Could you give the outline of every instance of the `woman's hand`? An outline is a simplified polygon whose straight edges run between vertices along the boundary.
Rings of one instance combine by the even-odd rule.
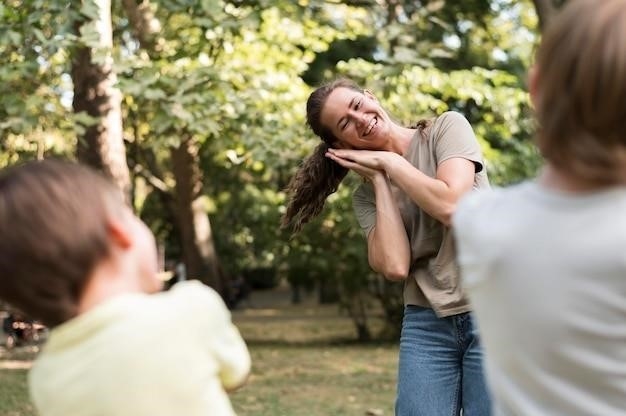
[[[339,149],[329,148],[327,155],[330,154],[342,159],[348,160],[359,164],[360,165],[374,169],[381,170],[385,170],[385,165],[388,161],[389,158],[393,156],[392,152],[384,151],[361,150],[349,149]]]
[[[344,167],[354,171],[366,179],[371,181],[378,175],[382,175],[385,173],[384,162],[387,152],[381,151],[356,150],[340,149],[334,149],[330,148],[326,154],[327,157]]]
[[[329,149],[326,155],[347,168],[354,170],[374,183],[377,176],[371,173],[380,173],[387,177],[408,196],[416,204],[431,216],[447,226],[450,225],[451,216],[461,195],[472,189],[475,175],[475,166],[473,162],[463,157],[455,157],[442,161],[437,168],[435,179],[421,172],[400,155],[395,152],[346,149]]]
[[[386,171],[386,166],[392,166],[394,155],[400,156],[393,152],[344,149],[329,149],[326,156],[344,167],[354,171],[371,182],[375,193],[376,219],[375,225],[368,235],[368,262],[374,270],[384,275],[387,279],[396,281],[405,279],[409,272],[411,256],[409,240],[402,219],[391,188],[390,180]]]

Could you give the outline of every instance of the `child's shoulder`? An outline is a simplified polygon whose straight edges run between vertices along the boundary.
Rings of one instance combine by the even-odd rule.
[[[226,308],[225,303],[217,291],[201,282],[198,280],[188,280],[182,282],[176,283],[169,291],[168,295],[178,301],[190,304],[191,305],[199,305],[203,307],[207,307]]]
[[[515,213],[519,206],[522,205],[532,184],[526,183],[518,184],[502,188],[496,187],[488,189],[479,189],[469,192],[462,197],[453,216],[453,224],[458,228],[463,228],[480,229],[490,224],[494,224],[501,217],[507,218]]]

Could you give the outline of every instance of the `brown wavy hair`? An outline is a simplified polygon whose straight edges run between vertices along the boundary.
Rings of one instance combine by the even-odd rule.
[[[558,170],[565,172],[582,181],[598,185],[609,185],[626,182],[626,0],[570,0],[549,25],[536,55],[536,109],[539,126],[537,144],[544,157]]]
[[[330,94],[337,88],[346,88],[362,93],[366,91],[351,80],[346,78],[341,78],[321,86],[312,92],[307,101],[306,110],[308,127],[323,141],[315,149],[312,155],[305,159],[287,185],[286,190],[289,200],[286,211],[281,220],[281,228],[290,230],[294,233],[300,232],[302,226],[318,215],[322,210],[328,196],[337,191],[340,184],[347,174],[348,170],[325,156],[328,149],[336,143],[337,139],[329,129],[321,123],[321,112]],[[430,124],[429,120],[421,120],[411,127],[416,128],[423,132]]]
[[[319,87],[310,94],[306,104],[307,126],[323,141],[315,149],[312,155],[305,159],[291,179],[285,190],[289,199],[286,211],[281,220],[281,228],[289,229],[294,233],[299,232],[304,225],[321,212],[328,196],[337,191],[339,185],[349,171],[324,155],[327,151],[337,140],[330,130],[321,124],[321,112],[330,94],[337,88],[342,87],[363,93],[365,91],[349,79],[341,78]]]

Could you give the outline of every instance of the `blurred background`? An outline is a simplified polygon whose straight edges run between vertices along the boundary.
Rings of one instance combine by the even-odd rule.
[[[262,393],[272,382],[255,384],[254,374],[248,391],[234,401],[241,415],[392,414],[397,335],[402,311],[401,284],[388,283],[369,270],[365,240],[352,213],[350,195],[359,178],[350,175],[335,195],[331,196],[322,215],[293,237],[279,229],[279,219],[285,208],[284,187],[299,164],[319,142],[305,127],[305,101],[315,86],[340,76],[348,76],[373,92],[394,118],[408,125],[451,109],[463,113],[472,124],[485,155],[492,184],[501,185],[517,182],[535,173],[540,161],[532,142],[534,126],[525,77],[543,27],[563,2],[554,0],[353,0],[349,1],[265,0],[86,0],[74,2],[47,0],[4,0],[0,5],[0,168],[29,159],[67,157],[94,166],[113,178],[127,196],[128,202],[157,235],[165,286],[183,279],[199,279],[221,293],[250,345],[256,363],[267,364],[267,371],[285,365],[297,373],[270,375],[286,384]],[[361,358],[354,371],[384,380],[384,388],[365,380],[360,393],[340,392],[342,407],[317,410],[303,398],[324,402],[324,393],[300,389],[292,407],[280,400],[295,380],[308,380],[294,369],[323,351]],[[24,371],[0,373],[0,414],[30,414],[23,393]],[[26,339],[1,340],[4,363],[28,361],[36,351],[15,352],[20,343],[36,346],[46,330],[29,323]],[[340,374],[346,375],[346,390],[357,381],[348,370],[326,368],[317,375],[340,382]],[[271,358],[293,354],[291,366]],[[347,354],[334,349],[336,343],[355,350]],[[371,406],[360,401],[364,397],[377,397]],[[367,367],[379,359],[384,370]],[[5,305],[2,320],[13,314]],[[2,394],[12,384],[19,391]],[[328,384],[313,378],[309,383]]]

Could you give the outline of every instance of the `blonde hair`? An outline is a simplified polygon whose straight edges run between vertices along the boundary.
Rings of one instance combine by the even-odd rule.
[[[574,177],[594,184],[607,185],[626,182],[626,0],[571,0],[549,25],[537,53],[536,94],[535,100],[539,127],[537,142],[539,148],[546,160],[556,168]]]

